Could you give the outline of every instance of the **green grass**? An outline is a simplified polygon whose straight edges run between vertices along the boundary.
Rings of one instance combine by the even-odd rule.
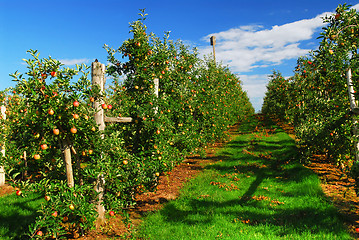
[[[33,223],[36,217],[37,210],[40,208],[41,204],[44,200],[41,196],[34,194],[28,195],[26,198],[20,197],[15,194],[11,194],[0,198],[0,240],[17,239],[28,239],[23,235],[29,232],[28,228],[29,224]]]
[[[268,122],[266,128],[277,129],[267,137],[262,127],[259,131],[252,132],[257,122],[253,119],[253,123],[244,123],[240,128],[240,134],[223,149],[217,153],[217,158],[223,160],[206,167],[204,171],[196,178],[190,181],[182,190],[180,198],[167,204],[161,211],[147,215],[139,229],[138,234],[141,239],[172,239],[271,239],[352,239],[346,229],[336,209],[325,197],[320,187],[320,182],[318,178],[312,171],[305,168],[299,163],[295,143],[289,136],[280,129]]]

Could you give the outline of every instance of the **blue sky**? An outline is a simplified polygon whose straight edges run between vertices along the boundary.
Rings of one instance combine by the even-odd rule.
[[[148,15],[145,23],[150,31],[161,37],[165,31],[171,31],[170,38],[174,40],[180,39],[192,47],[198,47],[201,54],[210,54],[209,36],[215,35],[217,39],[216,53],[217,59],[230,67],[232,71],[238,74],[256,110],[260,110],[269,74],[275,69],[287,76],[292,75],[298,57],[307,54],[309,50],[317,48],[318,42],[317,37],[323,26],[320,17],[335,11],[337,6],[346,2],[330,0],[303,0],[299,1],[285,0],[255,0],[251,1],[235,0],[183,0],[179,1],[149,0],[124,1],[118,0],[0,0],[0,91],[15,84],[8,75],[17,71],[25,74],[26,68],[21,59],[31,57],[25,52],[29,49],[37,49],[40,53],[40,57],[53,57],[70,66],[75,63],[84,63],[89,64],[96,58],[101,62],[106,63],[106,52],[103,48],[104,43],[117,49],[129,36],[129,23],[138,19],[139,9],[145,8]],[[348,0],[347,3],[359,10],[359,1]]]

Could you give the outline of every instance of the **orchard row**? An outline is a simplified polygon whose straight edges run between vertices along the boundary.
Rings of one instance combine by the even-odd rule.
[[[350,68],[353,74],[352,78],[354,91],[349,94],[358,100],[359,81],[358,76],[358,62],[359,56],[357,52],[359,41],[359,15],[357,11],[346,5],[339,5],[333,15],[324,17],[325,26],[320,36],[321,40],[318,50],[311,52],[309,56],[299,58],[294,77],[286,79],[278,72],[274,72],[268,85],[262,112],[289,123],[294,127],[296,135],[300,140],[303,152],[307,159],[316,154],[325,154],[329,160],[334,161],[355,178],[358,186],[359,172],[355,146],[359,136],[353,135],[354,123],[357,118],[350,105],[346,73]]]
[[[29,71],[25,74],[12,74],[17,86],[2,93],[0,101],[6,106],[6,118],[0,119],[1,129],[0,142],[5,142],[6,156],[1,158],[1,163],[5,168],[7,179],[19,189],[18,195],[25,197],[28,191],[38,191],[44,195],[46,201],[35,223],[30,226],[29,236],[42,238],[66,236],[91,229],[94,225],[97,215],[98,192],[94,191],[95,184],[102,176],[103,196],[101,203],[112,215],[133,204],[135,195],[142,192],[155,190],[160,175],[167,173],[189,155],[204,153],[205,148],[212,142],[228,138],[226,131],[230,125],[241,121],[254,112],[237,76],[210,58],[200,59],[195,49],[191,50],[180,41],[175,42],[170,40],[168,35],[161,39],[152,34],[148,34],[144,23],[145,15],[142,11],[141,18],[130,25],[132,37],[115,50],[105,45],[108,55],[107,75],[113,82],[107,85],[105,91],[101,92],[99,87],[91,84],[88,67],[82,64],[73,69],[64,67],[59,61],[51,58],[40,58],[38,52],[30,50],[31,57],[27,62]],[[100,131],[93,117],[97,110],[92,105],[100,100],[106,117],[130,117],[133,121],[129,123],[112,123],[107,125],[104,131]],[[66,176],[68,167],[63,157],[70,153],[73,170],[74,186],[69,185]],[[155,90],[156,78],[159,82],[159,90]]]

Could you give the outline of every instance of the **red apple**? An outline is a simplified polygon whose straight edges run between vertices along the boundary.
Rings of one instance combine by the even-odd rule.
[[[37,231],[36,235],[41,236],[43,236],[43,232],[40,230],[38,231]]]
[[[79,115],[75,113],[74,115],[73,113],[73,118],[76,119],[80,118],[79,117]]]
[[[52,70],[51,75],[52,77],[56,77],[57,76],[57,72],[53,71]]]
[[[109,111],[110,110],[112,109],[112,105],[110,103],[108,106]]]
[[[53,129],[53,133],[56,135],[59,135],[60,132],[59,129]]]
[[[127,160],[123,160],[123,164],[126,165],[128,164],[128,161]]]
[[[50,201],[51,199],[51,197],[47,195],[43,198],[47,201]]]
[[[77,129],[74,127],[73,126],[70,130],[70,132],[74,134],[77,133]]]
[[[53,217],[57,217],[58,216],[58,212],[56,211],[51,214]]]
[[[108,108],[107,104],[104,103],[101,105],[103,109],[107,109]]]
[[[17,190],[16,193],[17,196],[21,196],[22,195],[22,191],[21,190]]]
[[[41,147],[42,150],[44,150],[48,149],[48,145],[46,144],[42,144]]]
[[[73,102],[73,106],[76,107],[78,107],[80,104],[77,100]]]
[[[359,232],[359,228],[356,228],[355,230],[358,234]]]
[[[53,109],[49,109],[48,112],[49,115],[54,115],[54,110]]]
[[[109,210],[109,214],[112,218],[115,214],[115,212],[111,210],[110,212]]]
[[[39,160],[41,158],[39,154],[35,154],[34,157],[35,160]]]

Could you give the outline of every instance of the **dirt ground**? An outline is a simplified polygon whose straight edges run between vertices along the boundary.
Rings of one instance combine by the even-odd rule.
[[[140,224],[142,216],[150,212],[158,210],[167,202],[175,199],[179,196],[179,191],[185,182],[194,177],[203,169],[205,165],[216,161],[217,160],[214,154],[218,148],[222,147],[224,143],[217,143],[207,149],[207,155],[205,158],[193,157],[189,157],[181,164],[176,167],[170,172],[161,175],[158,186],[158,190],[155,192],[146,193],[136,196],[137,205],[129,211],[130,223],[124,223],[120,214],[107,220],[106,224],[100,229],[92,231],[85,236],[74,236],[78,239],[84,240],[105,239],[111,239],[122,236],[124,238],[131,235],[131,231]],[[333,164],[327,162],[323,156],[314,156],[313,160],[306,166],[316,172],[320,178],[323,191],[338,209],[346,225],[354,238],[359,239],[359,236],[354,229],[359,228],[359,202],[353,187],[354,180],[345,175],[338,167]],[[0,196],[10,193],[14,191],[11,186],[0,187]],[[292,129],[288,126],[278,123],[290,136],[294,138]],[[231,127],[229,133],[234,137],[237,133],[238,125]]]

